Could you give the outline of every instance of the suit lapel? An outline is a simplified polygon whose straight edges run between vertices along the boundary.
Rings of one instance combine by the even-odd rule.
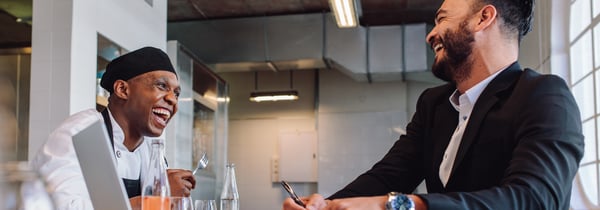
[[[449,183],[452,179],[452,176],[469,150],[470,147],[476,139],[482,123],[490,109],[499,101],[498,94],[499,93],[511,87],[513,83],[517,80],[522,71],[520,65],[516,62],[515,62],[491,81],[481,94],[475,104],[466,128],[454,162]]]

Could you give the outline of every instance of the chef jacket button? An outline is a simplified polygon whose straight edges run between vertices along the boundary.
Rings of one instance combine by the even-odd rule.
[[[121,157],[121,153],[118,149],[118,151],[116,151],[116,155],[118,159],[119,158]]]

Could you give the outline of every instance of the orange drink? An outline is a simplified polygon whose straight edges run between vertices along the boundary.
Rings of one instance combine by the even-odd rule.
[[[168,197],[152,196],[143,196],[142,199],[142,210],[170,210],[171,208],[170,204],[170,200]]]

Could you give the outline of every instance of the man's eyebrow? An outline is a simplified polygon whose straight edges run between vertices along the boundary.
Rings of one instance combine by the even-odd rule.
[[[439,15],[447,13],[447,10],[441,9],[439,9],[436,13],[436,14],[435,18],[436,20]]]

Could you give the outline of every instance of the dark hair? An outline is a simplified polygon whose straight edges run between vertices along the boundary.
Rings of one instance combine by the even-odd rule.
[[[500,18],[503,22],[507,33],[517,35],[519,41],[528,33],[532,30],[533,25],[534,13],[535,0],[475,0],[474,7],[473,9],[479,9],[485,5],[491,5],[495,6],[497,11]]]

